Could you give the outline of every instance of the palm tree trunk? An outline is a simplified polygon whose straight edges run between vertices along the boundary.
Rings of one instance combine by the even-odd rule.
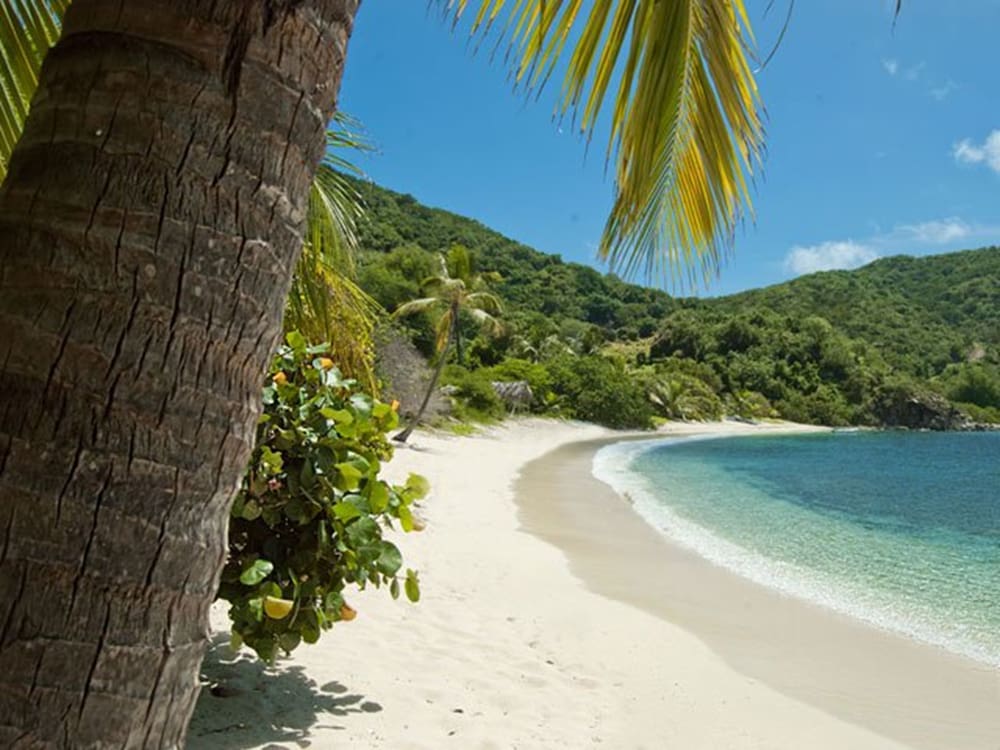
[[[446,345],[443,351],[440,353],[438,362],[433,373],[426,392],[419,408],[416,414],[410,421],[405,429],[393,436],[393,440],[398,442],[405,443],[416,427],[418,426],[429,403],[446,361],[449,347]],[[452,335],[456,333],[457,324],[453,324]]]
[[[281,330],[281,311],[300,246],[311,178],[324,147],[324,128],[333,111],[357,0],[75,0],[66,18],[63,37],[45,63],[33,107],[0,194],[0,695],[0,748],[180,748],[197,693],[197,673],[208,638],[207,616],[226,551],[228,511],[251,448],[264,369]]]
[[[462,346],[460,328],[458,320],[458,311],[454,310],[454,333],[455,339],[457,364],[464,367],[463,350]]]

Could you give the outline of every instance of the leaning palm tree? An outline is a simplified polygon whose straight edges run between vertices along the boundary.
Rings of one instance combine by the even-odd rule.
[[[427,296],[401,305],[393,314],[398,317],[437,311],[436,332],[436,352],[438,360],[430,380],[424,397],[416,413],[404,429],[392,438],[399,442],[405,442],[423,417],[446,361],[450,345],[454,341],[459,365],[462,361],[460,323],[462,314],[468,314],[488,336],[499,334],[503,328],[496,316],[502,312],[502,304],[497,296],[485,290],[487,283],[498,279],[495,273],[476,274],[472,272],[468,251],[459,244],[451,248],[447,257],[440,256],[440,273],[425,280],[422,285]]]
[[[325,130],[335,110],[358,0],[119,0],[3,0],[0,4],[0,97],[20,110],[21,129],[0,122],[0,144],[10,149],[0,193],[0,529],[0,746],[181,747],[197,690],[196,673],[207,643],[207,614],[216,591],[230,506],[247,460],[260,408],[260,378],[281,333],[286,297],[305,237],[310,189],[326,147]],[[757,89],[747,60],[753,42],[741,0],[594,0],[439,0],[452,14],[470,13],[473,33],[507,47],[518,87],[534,93],[559,70],[565,72],[556,105],[589,137],[606,120],[614,199],[599,251],[618,270],[658,277],[681,268],[710,274],[726,255],[739,222],[749,209],[749,183],[761,150],[762,130]],[[39,69],[39,61],[61,19],[61,36]]]

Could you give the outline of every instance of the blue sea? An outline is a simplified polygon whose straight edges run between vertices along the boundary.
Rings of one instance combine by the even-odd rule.
[[[644,518],[671,539],[719,565],[759,583],[899,633],[1000,667],[1000,433],[837,432],[803,435],[665,439],[620,443],[600,449],[594,461],[594,475],[626,494]]]

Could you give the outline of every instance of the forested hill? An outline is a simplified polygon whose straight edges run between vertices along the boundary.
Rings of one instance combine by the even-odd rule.
[[[474,220],[439,209],[424,206],[411,196],[394,192],[370,183],[355,181],[355,185],[362,196],[368,209],[368,217],[361,227],[362,247],[368,251],[387,252],[410,245],[436,252],[445,250],[453,243],[460,243],[473,251],[479,271],[497,271],[504,279],[495,289],[514,311],[536,311],[558,321],[571,319],[597,325],[614,337],[632,338],[652,335],[664,315],[677,306],[670,296],[662,291],[625,283],[613,275],[602,274],[588,265],[564,262],[558,255],[546,254],[510,239]]]
[[[416,199],[365,182],[354,182],[369,211],[361,229],[360,284],[390,311],[421,294],[420,280],[438,271],[436,256],[457,243],[471,250],[477,272],[497,271],[503,279],[491,286],[504,302],[507,331],[498,339],[478,338],[471,320],[465,322],[466,334],[473,340],[462,368],[451,371],[453,381],[479,369],[491,369],[483,375],[501,379],[522,374],[509,360],[528,361],[558,372],[557,354],[608,358],[660,416],[706,417],[732,412],[750,416],[778,415],[803,421],[864,425],[907,420],[898,411],[915,396],[945,397],[978,420],[1000,421],[1000,248],[993,247],[929,257],[896,256],[879,260],[859,270],[816,273],[777,285],[719,298],[674,298],[664,292],[635,285],[518,243],[471,219],[422,205]],[[432,354],[432,323],[418,320],[407,322],[409,335],[426,354]],[[542,388],[553,388],[549,404],[559,403],[559,389],[543,378]],[[573,414],[572,399],[562,399],[562,410]]]
[[[798,316],[819,315],[850,337],[866,340],[877,346],[891,363],[900,369],[930,377],[952,362],[962,359],[976,343],[995,351],[1000,345],[1000,248],[994,247],[918,258],[903,255],[881,259],[857,270],[814,273],[782,284],[697,303],[709,310],[729,315],[754,307],[765,307],[779,313]]]

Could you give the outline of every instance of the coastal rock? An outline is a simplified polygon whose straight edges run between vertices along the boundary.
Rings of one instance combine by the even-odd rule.
[[[496,381],[491,383],[493,390],[511,411],[515,411],[529,408],[533,400],[534,395],[528,381],[516,381],[504,382]]]
[[[876,415],[884,427],[942,431],[950,430],[965,431],[980,429],[984,427],[973,422],[970,417],[939,394],[927,391],[917,391],[901,388],[885,390],[877,399],[874,408]]]

